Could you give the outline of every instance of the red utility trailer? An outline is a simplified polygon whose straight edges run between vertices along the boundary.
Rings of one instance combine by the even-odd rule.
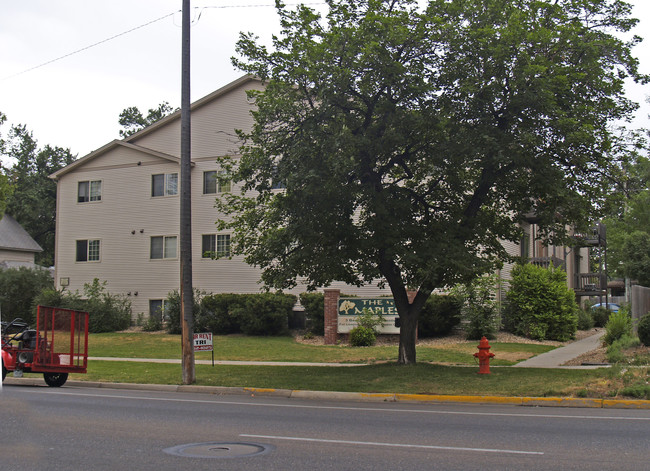
[[[60,387],[66,382],[69,373],[86,373],[88,354],[88,313],[69,309],[38,306],[36,329],[31,329],[20,318],[8,323],[2,322],[2,380],[8,372],[14,372],[14,376],[21,377],[23,373],[43,373],[46,384],[52,387]]]

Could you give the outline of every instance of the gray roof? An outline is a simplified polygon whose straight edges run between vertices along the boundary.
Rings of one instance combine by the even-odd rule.
[[[31,252],[42,252],[43,250],[41,246],[33,239],[14,218],[6,214],[0,220],[0,249],[9,250]]]

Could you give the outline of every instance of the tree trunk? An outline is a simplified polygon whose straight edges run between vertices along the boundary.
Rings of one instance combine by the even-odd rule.
[[[398,364],[416,364],[416,355],[417,321],[418,315],[412,311],[412,305],[409,305],[408,313],[400,314],[400,336],[398,358]]]

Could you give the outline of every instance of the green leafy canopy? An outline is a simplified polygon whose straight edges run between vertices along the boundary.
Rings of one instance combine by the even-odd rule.
[[[422,9],[417,1],[328,0],[328,13],[323,17],[305,5],[290,11],[277,1],[282,28],[270,51],[251,34],[242,34],[233,64],[265,81],[265,91],[250,93],[256,101],[253,128],[239,133],[243,141],[240,157],[222,160],[244,192],[228,196],[218,203],[227,216],[220,226],[234,228],[233,251],[245,254],[248,262],[262,267],[264,283],[277,288],[292,287],[300,277],[313,288],[338,280],[360,285],[381,278],[390,286],[402,319],[402,338],[414,343],[417,314],[433,289],[468,280],[497,266],[505,256],[502,240],[518,240],[521,214],[535,210],[546,233],[561,239],[570,223],[583,223],[606,190],[608,180],[617,176],[628,155],[629,136],[610,124],[628,118],[637,106],[624,96],[624,79],[644,80],[629,49],[641,39],[622,41],[614,33],[628,31],[637,21],[630,18],[630,5],[619,0],[430,0]],[[414,361],[414,347],[403,354],[400,346],[400,361]],[[406,287],[420,290],[412,304],[407,301]]]

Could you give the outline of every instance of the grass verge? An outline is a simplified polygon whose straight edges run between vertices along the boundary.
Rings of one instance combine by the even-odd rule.
[[[585,389],[585,385],[600,383],[609,379],[609,372],[605,370],[568,370],[493,368],[490,375],[477,375],[477,368],[424,364],[403,366],[391,363],[364,366],[336,368],[329,367],[267,366],[196,365],[196,385],[354,392],[374,392],[420,394],[516,396],[572,396]],[[69,379],[110,382],[127,382],[150,384],[180,384],[182,375],[180,365],[166,364],[100,361],[90,361],[87,375],[71,375]]]
[[[370,363],[395,361],[398,354],[397,346],[350,347],[346,345],[325,346],[305,344],[297,342],[291,337],[253,337],[233,335],[231,336],[213,336],[215,359],[237,361],[264,361],[338,363]],[[176,359],[181,358],[180,336],[157,333],[108,333],[104,334],[90,334],[89,339],[89,353],[90,357],[153,358]],[[419,362],[431,362],[460,365],[476,365],[474,354],[477,350],[477,342],[462,342],[441,347],[429,346],[417,346],[417,357]],[[491,351],[497,356],[491,363],[496,366],[512,365],[521,360],[550,350],[555,347],[545,345],[510,343],[493,343]],[[197,352],[195,356],[197,360],[211,360],[211,352]]]

